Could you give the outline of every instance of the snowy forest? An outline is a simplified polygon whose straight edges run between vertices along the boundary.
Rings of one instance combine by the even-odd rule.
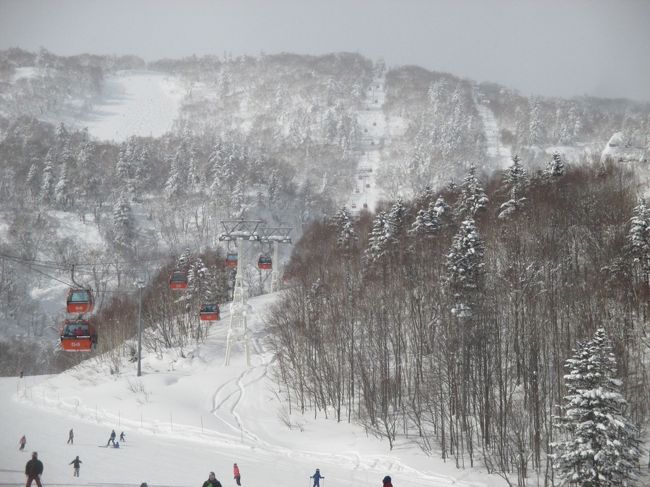
[[[551,482],[554,473],[546,459],[559,435],[552,426],[565,396],[565,362],[578,342],[586,342],[598,329],[607,330],[623,385],[619,392],[630,401],[626,412],[636,425],[648,422],[648,355],[650,343],[647,312],[650,213],[644,202],[637,202],[634,175],[616,165],[567,167],[557,154],[543,172],[531,173],[517,157],[503,175],[480,180],[473,166],[459,186],[439,191],[427,189],[411,202],[398,200],[355,221],[344,207],[334,217],[312,224],[297,247],[290,266],[292,285],[277,305],[270,321],[287,400],[297,409],[364,423],[369,431],[390,441],[405,435],[417,438],[424,449],[441,449],[442,456],[462,467],[481,461],[515,485],[526,485],[527,476],[540,476]]]
[[[638,427],[648,422],[648,297],[650,293],[650,211],[641,197],[647,193],[650,105],[626,100],[527,97],[501,85],[476,82],[414,66],[390,67],[357,54],[212,56],[146,62],[134,56],[58,56],[44,49],[35,53],[13,48],[0,52],[0,327],[0,375],[52,373],[71,367],[84,358],[58,349],[58,327],[64,316],[63,293],[73,274],[97,292],[97,310],[92,319],[101,336],[97,349],[111,361],[111,373],[119,374],[120,353],[135,358],[135,348],[120,346],[133,337],[140,293],[133,283],[144,269],[149,279],[142,292],[143,345],[151,351],[185,347],[206,338],[194,311],[208,297],[223,304],[231,298],[234,275],[223,266],[226,248],[217,244],[220,220],[246,218],[293,227],[294,248],[286,253],[285,288],[267,319],[283,397],[293,410],[358,423],[393,445],[397,437],[414,437],[426,452],[437,451],[461,468],[481,462],[512,485],[524,485],[534,475],[550,484],[572,460],[563,454],[561,411],[574,411],[565,399],[601,387],[612,407],[631,446],[621,476],[636,468]],[[182,94],[173,126],[161,135],[136,134],[120,140],[99,138],[83,123],[106,96],[107,86],[126,73],[154,73]],[[376,155],[377,206],[363,209],[348,205],[351,194],[360,192],[360,171],[370,152]],[[588,349],[599,358],[603,379],[584,385],[580,352]],[[168,293],[167,276],[179,265],[188,270],[189,290],[181,297]],[[269,292],[269,281],[253,267],[243,276],[250,296]],[[379,137],[360,121],[371,105],[386,120]],[[635,156],[600,157],[613,135],[618,134],[612,149],[623,147]]]

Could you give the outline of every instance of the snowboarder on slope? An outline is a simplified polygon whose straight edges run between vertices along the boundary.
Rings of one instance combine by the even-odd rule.
[[[26,436],[24,435],[20,438],[19,443],[19,450],[22,451],[23,451],[26,444]]]
[[[69,432],[69,437],[67,443],[68,444],[74,444],[74,433],[72,427]]]
[[[37,487],[42,487],[40,476],[43,472],[43,464],[38,458],[37,452],[32,452],[32,459],[26,463],[25,472],[27,479],[25,487],[31,487],[32,481],[36,481]]]
[[[383,487],[393,487],[392,485],[392,481],[390,476],[385,476],[383,479]]]
[[[317,468],[313,476],[311,476],[309,477],[314,479],[313,486],[314,487],[320,487],[320,479],[324,479],[325,477],[321,475],[320,470]]]
[[[73,476],[78,477],[79,477],[80,464],[83,462],[79,459],[79,456],[75,456],[77,457],[71,462],[70,461],[70,465],[73,465],[74,471]]]
[[[204,482],[202,487],[222,487],[222,484],[217,480],[214,472],[210,472],[209,475],[209,479]]]
[[[239,468],[237,464],[238,463],[234,463],[233,468],[233,472],[234,478],[238,486],[241,486],[240,479],[241,481],[241,477]]]
[[[108,446],[111,442],[115,447],[115,442],[116,434],[114,429],[111,433],[109,439],[106,446]]]

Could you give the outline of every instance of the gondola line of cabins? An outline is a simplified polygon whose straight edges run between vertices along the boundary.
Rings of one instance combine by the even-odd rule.
[[[66,303],[66,311],[70,314],[78,314],[77,318],[66,319],[63,323],[60,336],[62,350],[69,352],[89,352],[97,345],[97,333],[95,328],[88,319],[83,318],[83,314],[92,312],[94,308],[94,297],[91,289],[77,288],[71,288],[68,293]],[[175,269],[169,276],[169,289],[173,291],[182,291],[188,288],[188,281],[187,272],[181,269]],[[200,320],[210,322],[220,320],[220,310],[217,303],[206,303],[201,305],[199,313]],[[272,260],[270,256],[262,254],[258,260],[258,268],[262,270],[272,270]],[[228,252],[225,261],[225,266],[232,269],[236,268],[238,263],[238,254],[233,252]]]

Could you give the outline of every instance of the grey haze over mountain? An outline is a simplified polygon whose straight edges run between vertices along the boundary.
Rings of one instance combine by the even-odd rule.
[[[648,0],[575,0],[571,1],[491,0],[258,0],[233,1],[212,0],[57,0],[0,0],[0,49],[19,47],[33,51],[43,47],[62,56],[87,52],[101,54],[134,54],[149,60],[229,52],[234,55],[284,52],[318,54],[340,51],[356,52],[374,59],[383,58],[389,66],[416,64],[431,70],[446,71],[479,81],[495,81],[516,89],[527,95],[620,97],[650,101],[650,4]]]

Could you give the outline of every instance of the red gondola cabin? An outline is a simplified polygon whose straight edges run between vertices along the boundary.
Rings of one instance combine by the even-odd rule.
[[[182,290],[187,289],[188,285],[188,280],[186,272],[181,270],[176,270],[171,273],[169,280],[169,288],[172,290]]]
[[[220,320],[220,310],[218,304],[202,304],[200,310],[200,321],[216,321]]]
[[[90,325],[87,320],[79,319],[65,320],[62,327],[60,339],[62,349],[67,352],[90,352],[97,343],[97,335],[94,326]]]
[[[67,313],[89,313],[93,311],[94,307],[94,301],[92,292],[90,289],[72,288],[68,291],[67,300]]]
[[[225,266],[232,269],[237,268],[238,262],[238,257],[237,253],[232,252],[228,252],[225,261]]]
[[[272,261],[271,257],[266,255],[263,255],[259,257],[258,262],[258,268],[262,270],[268,270],[272,269]]]

